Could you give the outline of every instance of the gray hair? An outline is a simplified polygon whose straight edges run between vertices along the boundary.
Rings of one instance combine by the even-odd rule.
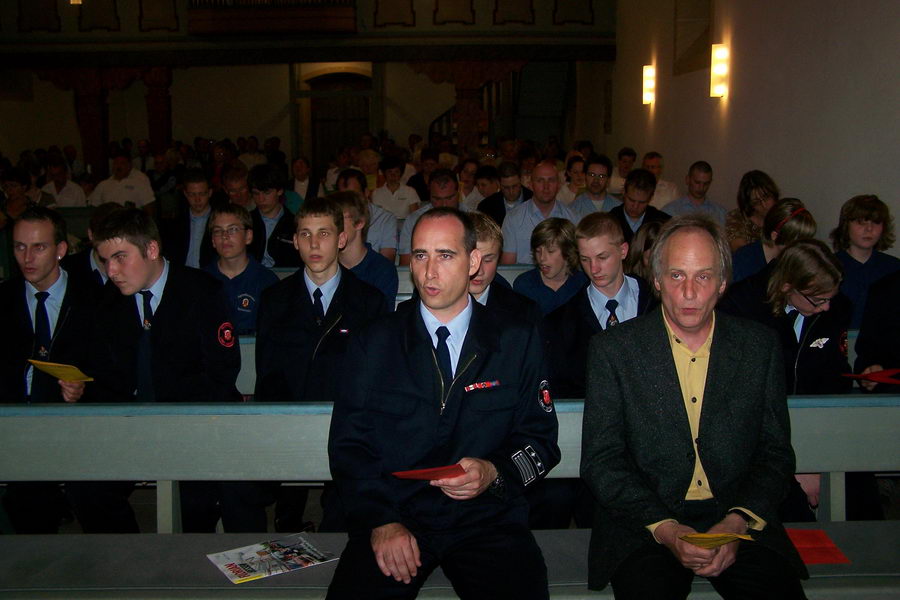
[[[670,239],[674,234],[683,231],[698,231],[707,233],[711,238],[719,257],[719,272],[722,282],[727,283],[731,280],[732,266],[730,247],[723,229],[709,217],[701,214],[688,214],[672,218],[664,224],[652,249],[651,258],[651,265],[653,277],[657,280],[661,280],[663,272],[663,254]]]

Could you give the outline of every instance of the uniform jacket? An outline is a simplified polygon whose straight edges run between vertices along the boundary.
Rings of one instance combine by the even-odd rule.
[[[583,398],[585,393],[585,374],[588,344],[592,336],[604,331],[592,308],[586,288],[579,292],[563,305],[548,315],[544,322],[544,336],[547,343],[547,358],[554,389],[559,398]],[[642,278],[634,277],[639,286],[638,307],[637,316],[641,316],[656,306],[657,302],[648,284]]]
[[[0,404],[25,402],[26,397],[26,383],[25,374],[34,350],[34,325],[25,297],[25,281],[21,278],[15,278],[0,285],[0,328],[4,338],[0,348]],[[86,351],[90,330],[90,317],[94,299],[89,290],[77,285],[70,275],[60,311],[52,336],[49,356],[43,360],[78,366],[81,370],[91,374]],[[31,398],[33,402],[63,402],[56,380],[35,368],[32,379],[41,378],[53,383],[45,388],[58,390],[51,398]],[[88,383],[83,401],[89,401],[90,387]]]
[[[293,245],[293,237],[296,231],[294,215],[284,206],[283,211],[271,234],[267,240],[265,226],[258,208],[250,212],[253,225],[253,240],[248,247],[248,252],[261,263],[266,249],[274,261],[273,268],[289,268],[301,266],[302,262],[298,252]]]
[[[857,373],[872,365],[879,364],[886,369],[900,368],[900,312],[898,305],[900,301],[900,273],[894,273],[881,279],[870,288],[867,302],[856,346],[857,357],[855,366]],[[880,393],[899,393],[900,385],[879,384],[874,391]]]
[[[184,205],[176,216],[166,227],[162,247],[164,255],[173,263],[180,265],[185,265],[190,244],[190,210]],[[209,231],[206,227],[201,242],[199,258],[199,264],[202,268],[217,258]],[[214,208],[212,202],[210,208]]]
[[[799,342],[793,328],[795,315],[780,314],[775,316],[766,300],[767,286],[776,261],[772,261],[761,271],[737,283],[729,290],[720,307],[724,311],[733,315],[753,319],[775,330],[778,334],[782,346],[787,394],[791,395],[798,394],[837,394],[848,393],[852,387],[852,380],[841,375],[851,371],[847,356],[847,339],[852,310],[849,300],[841,292],[833,298],[827,311],[804,318]]]
[[[498,226],[502,226],[507,211],[504,197],[502,192],[496,192],[483,200],[479,203],[477,209],[494,219]],[[526,202],[532,198],[533,192],[529,189],[523,186],[522,191],[523,202]]]
[[[84,291],[95,294],[100,294],[104,284],[101,276],[94,272],[90,262],[90,255],[92,248],[88,247],[87,249],[65,256],[60,263],[69,275],[69,279],[70,285],[73,281],[80,288],[86,288]]]
[[[322,322],[318,323],[314,315],[314,308],[301,270],[263,291],[258,311],[256,349],[256,400],[262,402],[332,402],[339,381],[345,372],[344,357],[349,336],[387,312],[386,303],[383,294],[375,288],[363,282],[348,270],[341,267],[341,279]]]
[[[156,400],[162,402],[224,402],[241,400],[235,384],[240,367],[240,354],[237,337],[229,320],[228,306],[220,284],[210,275],[199,270],[170,263],[168,277],[161,301],[154,314],[151,328],[152,374]],[[134,296],[123,296],[115,286],[106,286],[94,324],[92,362],[97,373],[96,386],[100,401],[117,402],[133,402],[137,373],[137,348],[143,330]]]
[[[609,214],[617,219],[622,229],[626,242],[630,244],[635,234],[631,228],[625,217],[624,206],[621,204],[610,210]],[[654,222],[664,223],[670,219],[670,215],[648,204],[643,218],[642,225]]]
[[[645,526],[669,518],[681,519],[695,463],[695,459],[689,424],[661,309],[624,323],[591,339],[583,428],[581,475],[599,502],[589,549],[589,588],[602,589],[620,562],[642,545],[655,542]],[[746,507],[768,523],[762,531],[750,531],[756,541],[781,554],[805,578],[806,570],[777,518],[777,509],[786,494],[795,467],[780,351],[774,332],[758,324],[717,313],[700,422],[698,451],[722,518],[734,506]]]
[[[438,531],[485,524],[527,523],[527,505],[521,492],[541,479],[558,463],[557,420],[544,373],[542,349],[536,327],[508,313],[490,310],[473,301],[473,312],[454,378],[449,386],[443,385],[432,344],[418,308],[399,311],[378,322],[352,339],[346,362],[348,371],[357,374],[344,385],[334,407],[329,443],[330,468],[346,512],[350,533],[368,530],[392,522],[400,522],[412,530]],[[453,501],[426,481],[399,480],[390,474],[396,471],[450,465],[465,457],[483,458],[495,464],[504,484],[469,501]]]

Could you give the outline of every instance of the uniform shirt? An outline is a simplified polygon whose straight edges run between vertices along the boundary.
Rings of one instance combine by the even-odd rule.
[[[45,301],[45,306],[48,316],[51,339],[55,331],[67,287],[68,275],[64,269],[60,269],[60,274],[56,282],[46,290],[49,295]],[[35,294],[39,292],[30,282],[25,281],[25,294],[33,331],[36,323],[36,311],[38,303]],[[30,396],[33,373],[33,367],[29,364],[26,373],[26,395]]]
[[[306,200],[309,183],[309,179],[307,176],[307,180],[302,181],[294,179],[293,191],[299,196],[302,202]]]
[[[259,302],[263,290],[279,281],[278,276],[261,264],[250,255],[248,264],[242,272],[233,278],[229,278],[220,271],[217,260],[212,262],[203,269],[223,283],[222,289],[228,300],[230,318],[234,327],[238,334],[253,334],[256,329],[256,321]]]
[[[713,499],[714,495],[700,460],[697,446],[705,385],[709,363],[711,345],[715,328],[715,316],[713,312],[712,323],[707,339],[696,352],[690,350],[673,331],[664,312],[663,316],[683,398],[685,410],[688,418],[695,456],[695,464],[692,480],[685,495],[685,500],[690,501]],[[750,529],[762,530],[766,522],[744,507],[733,507],[728,510],[738,509],[752,518],[747,524]],[[674,519],[667,519],[647,526],[655,538],[655,531],[658,526],[667,521],[674,521]]]
[[[117,180],[111,177],[100,182],[87,200],[87,205],[96,206],[109,202],[113,202],[124,206],[128,202],[132,203],[139,208],[154,202],[155,198],[148,176],[133,168],[126,177],[121,180]]]
[[[639,285],[635,279],[626,275],[620,288],[613,298],[608,298],[592,284],[587,286],[587,292],[591,307],[602,328],[606,330],[606,324],[610,314],[606,307],[606,303],[612,299],[617,300],[616,317],[620,323],[637,317],[639,294]]]
[[[460,313],[449,322],[445,324],[439,321],[420,300],[419,305],[420,312],[432,342],[432,346],[436,349],[438,342],[437,329],[442,326],[446,326],[450,334],[447,341],[451,362],[451,372],[455,374],[463,345],[472,315],[472,297],[467,295],[467,305]]]
[[[67,180],[63,188],[58,193],[55,185],[52,181],[43,186],[40,190],[54,196],[56,207],[81,207],[87,204],[85,195],[81,187],[70,180]]]
[[[658,206],[665,206],[679,198],[678,187],[672,182],[661,180],[658,180],[654,194],[651,198],[651,204]]]
[[[397,219],[393,214],[377,205],[370,202],[369,206],[370,220],[366,241],[371,244],[372,248],[377,252],[384,248],[397,248],[397,234],[398,230]]]
[[[154,315],[158,312],[158,308],[164,291],[168,276],[169,270],[169,261],[165,259],[162,273],[158,279],[148,288],[152,293],[152,297],[150,303],[152,311]],[[144,320],[143,303],[143,295],[137,292],[134,296],[140,318],[142,324]]]
[[[860,326],[867,299],[869,287],[875,282],[892,273],[900,270],[900,259],[876,250],[865,263],[861,263],[844,250],[835,253],[844,268],[843,278],[840,285],[840,291],[852,301],[853,311],[850,327],[857,330]]]
[[[310,278],[305,269],[303,269],[303,278],[310,298],[310,302],[314,303],[313,294],[317,288],[321,290],[322,295],[321,299],[323,307],[323,313],[327,314],[330,305],[341,279],[341,270],[339,266],[335,275],[323,284],[318,285]]]
[[[623,209],[623,216],[626,222],[631,229],[632,233],[636,233],[637,231],[643,223],[646,212],[645,212],[637,219],[632,219]]]
[[[588,283],[588,277],[581,271],[573,272],[559,289],[554,290],[543,283],[539,269],[535,268],[520,274],[513,283],[513,290],[529,298],[539,305],[542,314],[546,315],[564,304]]]
[[[379,253],[374,251],[367,242],[367,251],[360,263],[350,269],[358,278],[378,289],[385,296],[388,312],[394,312],[399,284],[399,280],[396,267],[392,262]]]
[[[411,237],[413,229],[418,220],[422,215],[433,207],[432,202],[425,202],[421,207],[409,215],[405,220],[399,236],[398,254],[411,254]]]
[[[578,218],[572,210],[561,203],[555,201],[549,214],[545,217],[532,199],[508,211],[502,225],[502,232],[504,241],[503,252],[515,252],[517,264],[533,264],[530,241],[533,230],[541,222],[548,218],[555,217],[566,219],[577,224]]]
[[[282,216],[284,209],[280,207],[276,216],[271,218],[264,216],[260,211],[260,216],[263,222],[265,229],[265,247],[262,259],[263,266],[270,268],[274,266],[275,262],[273,258],[270,255],[268,249],[268,241],[275,227]]]
[[[95,259],[94,253],[92,250],[89,254],[89,263],[91,268],[93,272],[97,273],[100,277],[104,286],[107,283],[108,279],[107,273],[103,267],[97,263]]]
[[[690,198],[686,196],[666,204],[662,210],[672,216],[676,216],[699,213],[704,214],[712,218],[715,222],[724,227],[727,213],[726,209],[720,205],[711,201],[707,197],[698,205],[694,204]]]
[[[473,212],[477,210],[478,205],[484,198],[481,194],[476,185],[470,193],[463,198],[459,206],[460,210],[467,212]]]
[[[491,285],[488,285],[483,291],[480,297],[476,298],[476,301],[482,305],[486,307],[489,296],[490,290]]]
[[[790,315],[792,311],[796,313],[794,317],[793,328],[794,334],[797,342],[800,342],[802,332],[805,319],[805,316],[794,307],[788,304],[784,309],[785,314]]]
[[[612,196],[607,193],[604,197],[602,201],[592,198],[588,192],[584,192],[576,197],[570,208],[578,216],[579,220],[585,216],[594,212],[608,212],[621,204],[621,201]]]
[[[207,223],[211,210],[208,206],[206,212],[199,216],[189,213],[190,219],[190,236],[185,265],[191,267],[200,268],[200,254],[202,242],[206,231]]]
[[[413,188],[406,185],[402,185],[398,186],[397,190],[393,192],[385,185],[374,190],[371,199],[372,203],[388,211],[400,220],[406,218],[409,213],[409,206],[420,201],[417,193]]]

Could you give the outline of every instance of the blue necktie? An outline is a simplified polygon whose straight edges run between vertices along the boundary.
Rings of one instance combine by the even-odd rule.
[[[151,301],[153,295],[150,290],[143,290],[139,292],[143,298],[143,316],[141,336],[139,340],[137,352],[137,377],[136,394],[138,402],[155,402],[155,396],[152,375],[152,360],[151,327],[153,316]]]
[[[49,319],[45,303],[50,294],[45,291],[34,293],[37,300],[34,322],[34,331],[35,335],[32,356],[34,360],[48,361],[52,338]],[[58,387],[55,380],[38,370],[32,367],[32,379],[30,393],[30,402],[49,402],[59,399]]]
[[[314,311],[317,321],[320,325],[324,319],[325,314],[324,307],[322,300],[322,292],[320,288],[316,288],[313,293],[314,305]]]
[[[614,299],[609,299],[605,306],[605,307],[609,313],[605,329],[619,324],[619,321],[615,313],[615,311],[618,306],[618,302]]]
[[[436,331],[438,341],[436,349],[436,354],[440,370],[445,383],[449,384],[452,380],[452,365],[449,348],[447,343],[447,339],[451,334],[446,326],[441,326]]]

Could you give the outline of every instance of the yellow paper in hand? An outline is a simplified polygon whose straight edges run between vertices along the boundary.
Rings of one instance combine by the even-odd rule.
[[[85,374],[79,369],[72,365],[40,361],[29,359],[29,362],[36,368],[44,372],[57,379],[69,382],[87,382],[94,381],[94,379]]]
[[[753,541],[751,535],[728,533],[695,533],[682,536],[679,538],[701,548],[710,549],[718,547],[738,540]]]

